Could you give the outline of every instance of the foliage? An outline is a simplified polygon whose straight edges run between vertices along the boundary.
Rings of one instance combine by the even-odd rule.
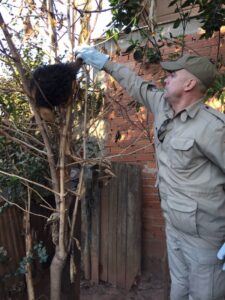
[[[217,98],[222,105],[224,105],[225,103],[225,74],[220,74],[216,79],[212,87],[208,89],[206,97],[207,100],[213,97]]]
[[[0,263],[4,263],[3,264],[7,263],[10,259],[8,255],[7,250],[2,246],[0,246]]]
[[[34,252],[36,252],[37,258],[38,258],[40,263],[46,263],[48,258],[47,250],[45,246],[43,246],[43,242],[41,240],[40,242],[35,244],[33,248]]]
[[[1,154],[0,163],[0,169],[3,171],[20,176],[24,177],[27,179],[43,184],[47,183],[45,179],[48,175],[48,169],[45,162],[42,158],[35,155],[24,150],[21,146],[16,143],[8,141],[3,136],[0,140],[0,150]],[[27,193],[26,186],[20,182],[22,181],[15,176],[13,177],[5,176],[0,174],[0,178],[1,194],[10,201],[13,202],[20,203],[23,207],[24,202],[27,198]],[[46,192],[35,187],[35,189],[42,193],[43,197]]]
[[[23,257],[19,264],[19,266],[15,273],[14,272],[14,276],[16,276],[20,274],[26,274],[27,270],[26,269],[28,264],[31,264],[33,261],[33,257],[30,253],[30,255]]]
[[[219,31],[222,26],[225,25],[225,15],[224,0],[190,0],[182,1],[178,0],[174,0],[170,2],[169,6],[177,5],[176,6],[175,12],[178,12],[180,15],[178,19],[174,23],[174,28],[178,27],[183,20],[189,20],[190,15],[189,14],[190,7],[197,6],[198,8],[198,14],[197,18],[201,21],[202,25],[202,29],[206,31],[202,36],[202,38],[208,38],[212,37],[213,33]]]
[[[138,62],[153,63],[158,63],[161,57],[159,50],[159,47],[149,47],[149,44],[147,43],[143,46],[141,42],[138,40],[133,40],[132,38],[129,40],[130,46],[126,49],[125,53],[132,53],[133,51],[133,58]],[[143,30],[142,33],[143,35]]]
[[[140,13],[143,8],[142,1],[138,0],[127,0],[123,1],[119,0],[109,0],[109,3],[112,8],[112,21],[110,22],[108,26],[112,25],[114,29],[118,29],[120,31],[123,29],[126,34],[130,32],[132,28],[132,27],[137,25],[140,18]]]
[[[13,272],[7,273],[4,274],[0,276],[0,281],[2,280],[6,280],[9,278],[14,277],[19,275],[23,275],[27,273],[27,265],[30,264],[32,265],[35,261],[35,260],[39,261],[40,264],[46,263],[48,258],[48,255],[46,247],[44,246],[42,241],[38,242],[40,243],[36,243],[33,247],[32,252],[29,253],[29,255],[25,256],[20,260],[18,268]],[[8,255],[7,250],[3,247],[1,245],[0,250],[0,263],[5,264],[6,264],[10,263],[11,259]]]

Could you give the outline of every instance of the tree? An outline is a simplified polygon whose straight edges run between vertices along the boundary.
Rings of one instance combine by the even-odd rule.
[[[96,120],[102,100],[102,90],[93,83],[88,87],[83,78],[88,76],[86,70],[73,86],[71,94],[66,106],[54,110],[56,118],[54,123],[46,123],[40,116],[39,111],[30,89],[30,80],[32,76],[32,72],[39,64],[48,63],[58,63],[65,59],[74,61],[74,53],[75,47],[80,41],[90,42],[90,17],[83,18],[89,14],[82,11],[92,9],[89,2],[83,3],[67,1],[67,5],[62,5],[60,1],[20,1],[10,4],[3,2],[4,8],[8,10],[11,19],[8,25],[0,14],[0,22],[3,38],[1,44],[2,64],[6,70],[4,82],[1,86],[1,123],[0,130],[2,147],[6,146],[5,156],[1,165],[1,183],[7,183],[6,188],[1,193],[1,199],[12,205],[16,205],[25,211],[26,221],[26,250],[27,254],[23,262],[26,268],[28,292],[29,299],[35,299],[35,293],[32,286],[32,275],[29,267],[33,249],[30,231],[31,202],[36,198],[43,205],[47,206],[50,213],[47,221],[52,227],[52,239],[55,246],[55,252],[51,265],[51,299],[62,299],[61,289],[63,269],[68,261],[70,266],[69,270],[71,283],[73,281],[79,267],[79,260],[73,254],[79,250],[79,237],[75,236],[75,230],[80,199],[82,195],[84,174],[84,165],[99,163],[94,157],[92,160],[87,150],[87,145],[92,145],[91,136],[96,126]],[[46,200],[46,195],[54,195],[55,205],[51,206]],[[13,187],[20,190],[18,195],[22,203],[18,203],[18,199],[12,199],[14,195]],[[81,23],[80,35],[78,28],[78,23]],[[100,12],[101,1],[97,5]],[[70,174],[77,173],[75,177]],[[92,150],[97,146],[93,145]],[[62,47],[65,42],[66,46]]]

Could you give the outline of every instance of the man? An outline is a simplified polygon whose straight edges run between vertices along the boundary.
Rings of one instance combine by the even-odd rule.
[[[77,56],[85,62],[100,70],[102,69],[113,76],[127,91],[136,100],[145,105],[154,115],[154,128],[156,152],[158,168],[158,183],[161,199],[161,205],[166,222],[166,231],[168,255],[171,280],[171,300],[220,300],[225,299],[225,273],[222,269],[223,264],[222,260],[225,254],[225,246],[221,248],[225,240],[225,115],[214,110],[203,103],[204,95],[207,89],[213,82],[217,73],[215,67],[207,58],[191,55],[185,55],[176,61],[161,62],[162,68],[169,72],[165,80],[165,91],[159,91],[154,85],[138,76],[125,66],[108,61],[108,56],[90,47],[83,47],[77,51]]]

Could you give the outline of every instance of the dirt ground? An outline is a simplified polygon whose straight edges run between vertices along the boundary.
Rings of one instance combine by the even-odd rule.
[[[167,300],[167,295],[166,297],[167,292],[165,287],[165,283],[159,280],[154,280],[149,276],[142,276],[137,284],[128,292],[122,289],[117,288],[107,283],[103,283],[103,282],[98,285],[93,285],[88,281],[81,281],[81,286],[80,293],[81,291],[80,300]]]

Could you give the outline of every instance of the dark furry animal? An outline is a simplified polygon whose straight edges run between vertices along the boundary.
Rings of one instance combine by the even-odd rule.
[[[41,107],[52,108],[59,105],[67,103],[68,100],[72,92],[72,84],[75,79],[76,81],[76,76],[83,61],[79,59],[75,61],[77,62],[64,64],[63,63],[50,65],[41,66],[36,69],[32,75],[31,83],[30,87],[31,89],[31,93],[35,100],[37,107]]]

